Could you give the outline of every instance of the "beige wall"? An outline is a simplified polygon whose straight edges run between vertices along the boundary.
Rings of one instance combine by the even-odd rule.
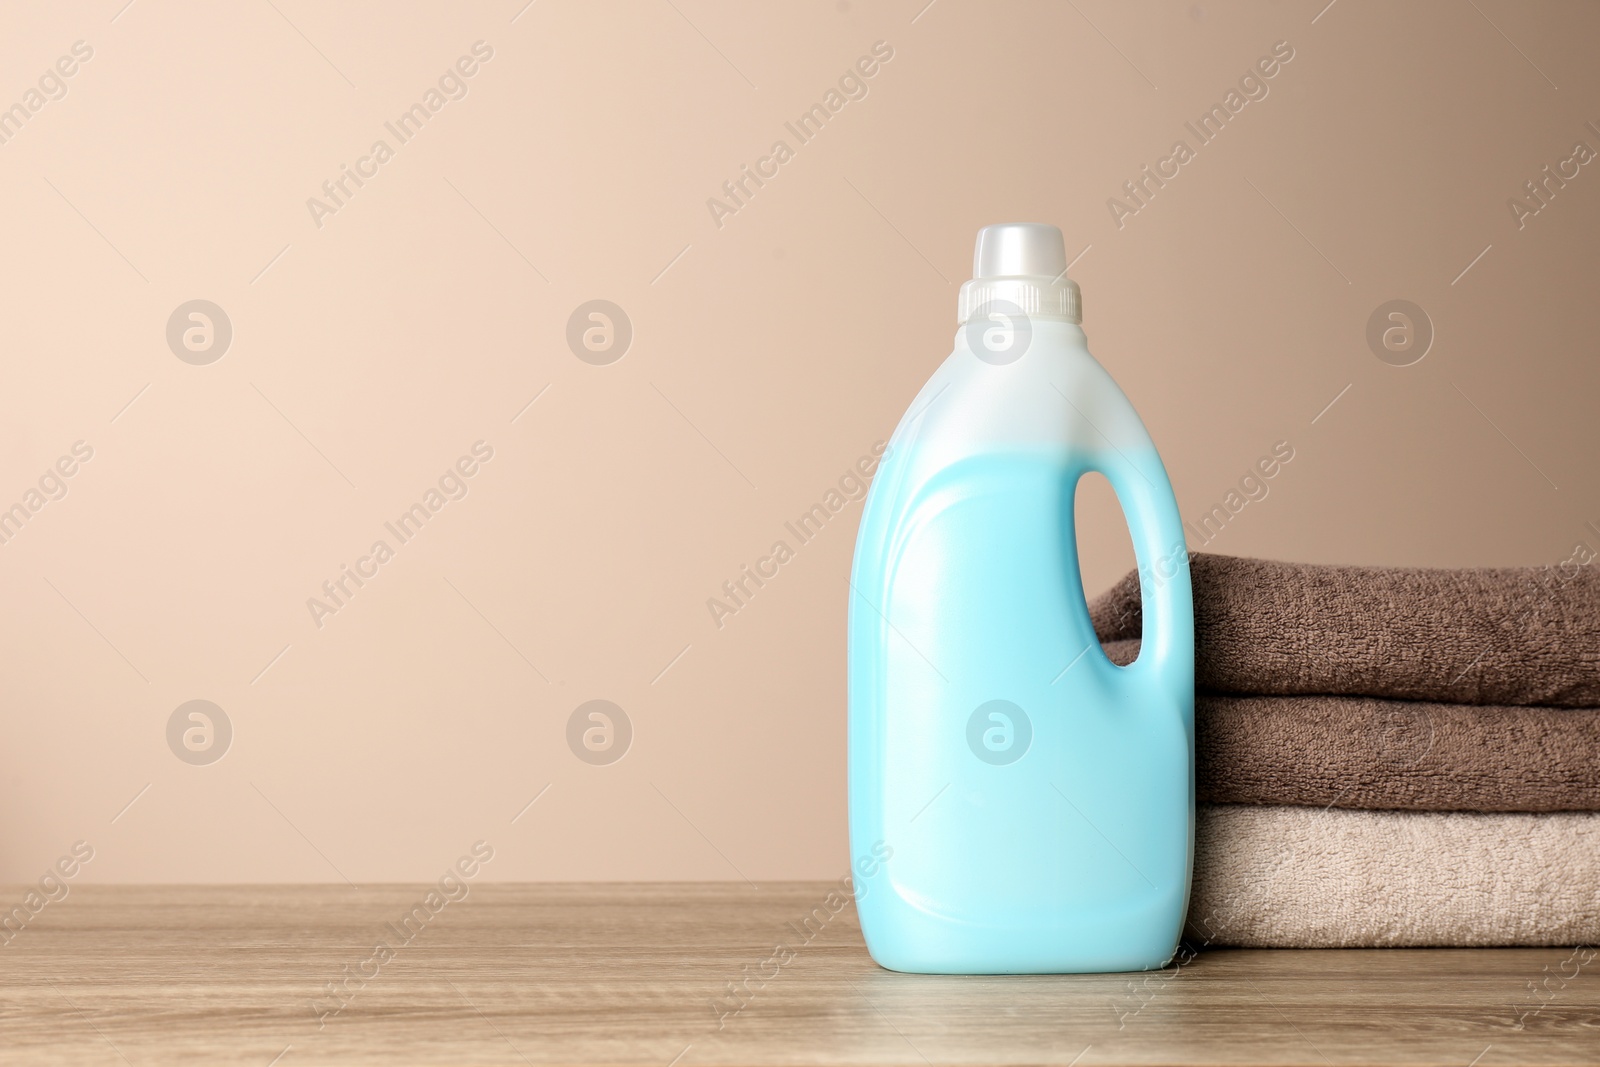
[[[479,838],[493,843],[490,879],[834,878],[845,869],[844,586],[860,505],[852,504],[719,630],[705,603],[887,434],[948,347],[975,229],[992,221],[1050,220],[1066,231],[1093,349],[1134,399],[1163,451],[1187,518],[1197,519],[1280,440],[1296,458],[1211,541],[1211,550],[1319,561],[1439,565],[1555,563],[1600,533],[1594,304],[1600,165],[1587,165],[1519,228],[1507,200],[1581,141],[1600,150],[1599,10],[1584,4],[1304,2],[1160,5],[939,2],[742,4],[704,0],[408,5],[109,1],[7,11],[0,35],[0,106],[20,101],[78,40],[93,50],[0,148],[8,230],[0,257],[0,506],[20,501],[77,442],[94,453],[0,550],[5,729],[0,881],[33,880],[81,839],[96,850],[77,878],[101,881],[368,881],[433,878]],[[1436,336],[1420,363],[1392,367],[1368,349],[1367,319],[1394,298],[1423,307]],[[634,733],[624,760],[592,767],[568,749],[568,716],[593,698],[624,708]],[[567,348],[568,316],[594,298],[623,307],[634,335],[621,361],[592,366]],[[222,307],[234,334],[222,359],[195,366],[168,346],[168,317],[195,298]],[[234,733],[222,760],[191,766],[168,745],[168,719],[191,699],[220,706]],[[802,145],[786,128],[881,40],[893,53],[820,134]],[[1280,41],[1294,54],[1210,144],[1185,130]],[[408,544],[384,530],[480,442],[493,454]],[[406,144],[385,129],[480,40],[493,53]],[[1127,552],[1102,493],[1086,492],[1089,584],[1107,585]],[[1196,156],[1119,227],[1107,201],[1182,138]],[[782,138],[794,154],[738,212],[715,220],[706,200]],[[383,538],[394,555],[335,612],[314,621],[306,601]],[[337,210],[314,217],[306,203],[383,138],[393,153]]]

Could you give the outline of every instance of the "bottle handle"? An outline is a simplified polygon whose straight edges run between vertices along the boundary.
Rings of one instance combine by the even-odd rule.
[[[1125,670],[1171,676],[1187,688],[1192,688],[1194,669],[1193,607],[1187,545],[1166,472],[1152,449],[1144,465],[1155,469],[1143,469],[1119,449],[1111,454],[1108,462],[1094,463],[1089,467],[1106,477],[1118,500],[1133,544],[1139,574],[1142,622],[1140,655]],[[1172,672],[1183,672],[1180,680]]]

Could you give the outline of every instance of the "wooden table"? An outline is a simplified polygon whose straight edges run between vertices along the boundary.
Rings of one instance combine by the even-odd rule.
[[[1280,951],[1212,950],[1174,971],[1137,975],[966,978],[900,975],[881,970],[867,957],[852,905],[830,914],[827,884],[470,885],[468,895],[397,929],[428,887],[79,887],[44,908],[1,949],[0,1062],[128,1064],[231,1063],[283,1067],[330,1063],[527,1064],[984,1063],[1447,1064],[1600,1063],[1600,958],[1575,973],[1571,949]],[[349,979],[341,1007],[326,986]],[[748,980],[742,1009],[727,987]]]

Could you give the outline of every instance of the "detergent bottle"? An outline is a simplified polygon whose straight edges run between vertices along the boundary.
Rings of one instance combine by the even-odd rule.
[[[1078,286],[1068,278],[1062,232],[1047,224],[986,226],[977,237],[973,276],[960,290],[954,350],[922,389],[893,434],[863,509],[849,590],[849,812],[852,866],[860,919],[870,954],[886,969],[930,973],[1043,973],[1129,971],[1161,967],[1174,955],[1187,907],[1193,843],[1193,614],[1186,547],[1174,494],[1150,436],[1125,395],[1087,349]],[[1074,520],[1075,488],[1093,470],[1108,478],[1127,520],[1141,575],[1142,648],[1132,665],[1113,665],[1095,639],[1080,575]]]

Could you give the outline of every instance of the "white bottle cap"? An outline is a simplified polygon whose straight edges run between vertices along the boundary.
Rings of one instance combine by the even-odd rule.
[[[1066,277],[1067,266],[1063,234],[1053,225],[1033,223],[1013,223],[987,226],[979,231],[975,247],[973,278],[962,285],[958,298],[958,324],[964,324],[985,305],[999,300],[1010,303],[1030,317],[1081,324],[1081,296],[1078,285]]]

